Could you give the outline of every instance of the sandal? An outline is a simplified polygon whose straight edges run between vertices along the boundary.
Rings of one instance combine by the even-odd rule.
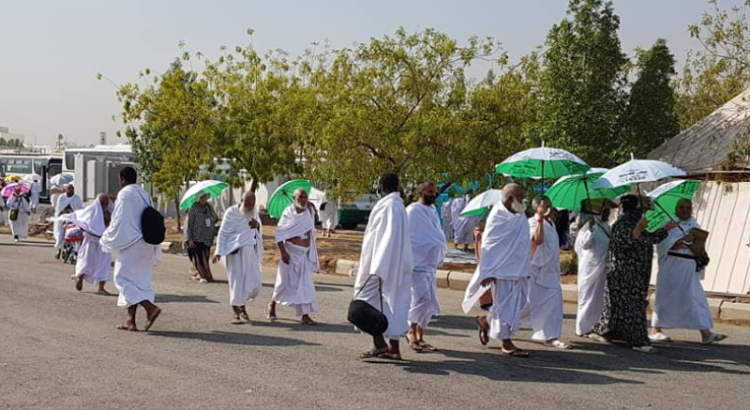
[[[503,355],[513,357],[518,357],[527,358],[530,356],[530,352],[520,349],[516,349],[508,350],[502,349],[501,352]]]
[[[389,351],[389,347],[385,347],[378,349],[379,348],[374,348],[368,351],[361,353],[359,356],[360,359],[367,359],[376,358],[380,355]]]
[[[711,334],[707,340],[702,341],[702,344],[706,345],[715,343],[727,339],[727,335],[712,333]]]
[[[144,331],[147,331],[152,327],[156,320],[160,315],[162,311],[161,309],[157,307],[155,312],[154,315],[148,318],[146,323],[144,327]]]
[[[480,317],[478,315],[476,318],[476,323],[478,327],[479,333],[478,335],[481,345],[485,346],[489,343],[490,339],[488,333],[488,329],[483,326],[480,321]]]
[[[237,315],[236,315],[233,317],[233,321],[232,319],[231,324],[235,325],[239,325],[242,324],[242,321],[241,321],[239,316]]]
[[[248,313],[244,311],[240,313],[240,315],[245,321],[250,322],[250,319],[248,314],[246,314]]]
[[[423,350],[422,346],[415,340],[408,340],[408,346],[414,351],[418,353],[421,353]]]
[[[125,323],[121,324],[118,324],[116,327],[117,330],[122,330],[136,332],[140,331],[135,326],[131,326]]]
[[[269,308],[267,308],[265,312],[265,317],[271,321],[276,321],[277,319],[277,315],[276,317],[275,313],[272,315]]]
[[[401,361],[403,360],[400,354],[399,353],[395,353],[388,351],[385,352],[377,355],[377,358],[390,360],[397,361]]]
[[[424,351],[435,352],[439,351],[439,349],[437,347],[433,346],[430,344],[423,341],[419,344]]]

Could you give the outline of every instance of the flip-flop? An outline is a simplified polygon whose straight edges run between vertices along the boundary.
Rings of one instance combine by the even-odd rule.
[[[277,320],[277,316],[274,314],[275,315],[271,315],[269,309],[268,311],[268,307],[265,312],[265,316],[268,320],[272,321],[276,321]]]
[[[140,331],[136,328],[138,327],[132,327],[132,328],[125,324],[118,324],[116,327],[117,330],[121,330],[128,331],[136,332]]]
[[[480,322],[479,320],[479,316],[477,316],[476,319],[476,323],[478,327],[479,332],[478,337],[479,335],[479,340],[482,345],[485,346],[489,343],[490,339],[488,333],[488,329],[484,328]]]
[[[359,356],[360,359],[366,359],[377,358],[381,354],[388,352],[389,348],[387,347],[383,347],[385,348],[378,349],[374,348],[368,351],[361,353]]]
[[[235,325],[239,325],[243,323],[242,322],[239,317],[240,316],[234,316],[233,321],[232,319],[231,324]]]
[[[414,351],[418,353],[424,352],[423,351],[423,349],[421,345],[415,340],[413,341],[408,341],[408,346]]]
[[[439,351],[439,349],[437,347],[433,346],[430,344],[425,342],[421,342],[419,345],[424,351],[435,352]]]
[[[396,361],[403,361],[401,355],[397,353],[393,353],[389,351],[387,351],[377,355],[376,357],[380,359],[384,359]]]
[[[508,350],[502,349],[501,352],[503,355],[513,357],[518,357],[527,358],[530,356],[530,352],[520,349],[516,349]]]
[[[156,307],[157,310],[155,314],[149,318],[148,318],[146,323],[144,327],[144,331],[148,331],[153,325],[162,312],[160,308]]]
[[[249,315],[245,312],[241,312],[240,315],[245,321],[250,322],[250,320]]]
[[[727,339],[727,335],[712,333],[711,334],[708,340],[704,341],[702,341],[702,344],[706,345],[715,343]]]

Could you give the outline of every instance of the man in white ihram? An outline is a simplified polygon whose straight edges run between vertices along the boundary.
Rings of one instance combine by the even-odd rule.
[[[489,337],[502,341],[502,353],[514,357],[528,357],[530,352],[517,348],[512,341],[512,336],[520,327],[522,310],[527,302],[528,279],[531,267],[531,244],[528,222],[525,213],[523,188],[516,184],[508,184],[503,188],[501,201],[493,207],[487,219],[482,238],[480,262],[467,288],[462,307],[467,314],[489,288],[492,292],[493,304],[487,316],[477,317],[480,341],[485,346],[489,341]]]
[[[652,332],[648,339],[659,342],[672,342],[671,338],[661,332],[663,328],[677,328],[699,330],[704,344],[710,344],[727,339],[726,335],[711,332],[713,326],[712,315],[701,282],[705,274],[704,266],[697,267],[698,262],[685,242],[685,238],[693,228],[701,228],[692,215],[692,202],[686,199],[678,202],[675,213],[679,219],[679,228],[670,230],[667,238],[657,245],[658,261],[658,271],[654,310],[652,318]]]
[[[450,241],[453,240],[452,212],[451,207],[452,201],[449,197],[447,200],[443,202],[441,209],[441,213],[443,220],[443,230],[446,241]]]
[[[218,236],[215,255],[212,262],[216,263],[224,256],[229,288],[229,302],[232,307],[234,316],[231,324],[241,324],[240,316],[247,322],[251,322],[245,306],[248,301],[252,301],[259,295],[262,288],[261,265],[263,251],[262,228],[260,219],[255,208],[256,197],[254,191],[247,191],[244,195],[240,204],[227,209],[223,216]]]
[[[451,205],[452,213],[451,219],[452,219],[454,242],[456,249],[460,245],[464,245],[463,250],[468,252],[468,246],[474,242],[474,230],[478,221],[478,217],[474,216],[467,217],[461,216],[461,213],[469,202],[474,191],[468,190],[465,196],[461,198],[457,198],[453,200]]]
[[[59,219],[62,215],[71,213],[84,208],[83,203],[80,197],[75,192],[75,187],[71,184],[65,185],[65,194],[58,197],[55,206],[55,216],[56,218],[53,227],[55,243],[55,247],[57,251],[55,258],[59,259],[64,245],[65,237],[65,226],[63,221]]]
[[[273,296],[268,308],[266,316],[272,320],[276,319],[276,304],[295,307],[297,316],[301,317],[301,324],[312,325],[317,324],[309,315],[317,311],[316,292],[312,273],[319,268],[316,244],[316,237],[315,218],[312,207],[308,201],[307,192],[303,189],[298,189],[294,194],[294,203],[285,209],[277,225],[275,239],[281,254],[281,260],[278,267]]]
[[[531,327],[533,331],[532,340],[541,342],[548,346],[563,349],[569,349],[569,345],[559,340],[562,332],[563,318],[563,302],[560,278],[560,255],[559,238],[555,226],[549,219],[551,212],[551,203],[548,197],[541,196],[534,198],[532,205],[536,211],[535,215],[528,219],[531,242],[531,273],[529,283],[527,311],[530,317]]]
[[[372,209],[364,236],[358,270],[354,288],[355,299],[364,301],[384,314],[388,321],[388,327],[384,335],[373,336],[374,348],[360,355],[360,359],[379,358],[402,360],[398,341],[409,329],[408,319],[411,297],[413,263],[407,214],[398,190],[399,180],[395,174],[385,174],[380,178],[379,185],[383,196]],[[385,337],[389,339],[390,345],[385,341]]]
[[[78,251],[75,273],[75,284],[76,290],[81,291],[83,287],[83,281],[98,285],[98,294],[105,295],[111,295],[104,288],[106,282],[112,280],[111,263],[111,255],[102,251],[100,243],[100,238],[110,223],[114,207],[113,202],[104,194],[100,194],[95,201],[85,208],[70,214],[66,214],[61,217],[64,221],[68,221],[78,226],[83,232],[83,240]]]
[[[424,341],[424,331],[433,317],[440,314],[440,308],[437,297],[436,270],[442,264],[447,251],[447,245],[434,204],[437,194],[434,184],[425,181],[418,187],[419,201],[411,204],[406,209],[407,213],[414,266],[412,277],[412,289],[411,306],[409,312],[409,321],[410,327],[407,336],[410,348],[415,351],[433,351],[437,349]]]
[[[40,198],[40,194],[42,190],[41,186],[38,179],[34,179],[30,186],[30,198],[31,212],[35,214],[39,206]]]
[[[101,237],[100,242],[103,250],[112,254],[115,259],[114,282],[119,292],[117,305],[127,309],[128,315],[126,322],[117,326],[119,330],[138,331],[136,324],[136,312],[139,304],[146,310],[147,318],[144,329],[148,331],[162,312],[154,303],[155,295],[152,285],[152,274],[154,265],[161,260],[161,246],[147,244],[144,240],[141,225],[141,217],[145,209],[152,204],[146,191],[136,184],[137,176],[135,169],[126,166],[120,172],[120,181],[121,189],[118,193],[110,224]]]
[[[607,222],[610,210],[605,210],[601,218],[597,215],[582,211],[581,220],[582,225],[578,231],[575,242],[575,251],[578,257],[578,272],[577,276],[578,296],[578,307],[576,319],[576,335],[586,337],[593,329],[594,325],[598,322],[605,308],[604,293],[606,281],[606,270],[609,257],[608,251],[611,234],[611,228]]]

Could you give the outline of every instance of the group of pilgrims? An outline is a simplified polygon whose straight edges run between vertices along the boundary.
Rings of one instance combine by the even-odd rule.
[[[396,174],[384,174],[379,181],[381,197],[372,210],[365,231],[355,280],[353,300],[365,302],[388,321],[382,331],[370,332],[374,345],[359,357],[401,360],[400,340],[405,336],[408,348],[418,353],[438,350],[424,339],[430,321],[441,313],[437,289],[437,270],[447,257],[448,241],[445,225],[450,225],[456,246],[475,243],[478,265],[464,295],[462,307],[467,315],[477,303],[487,313],[475,318],[480,343],[485,346],[493,339],[500,341],[502,355],[527,358],[531,353],[513,343],[514,335],[523,327],[532,330],[531,340],[553,348],[570,349],[572,344],[562,341],[563,313],[559,243],[551,201],[543,196],[534,197],[529,211],[523,187],[512,182],[503,187],[500,201],[493,205],[481,229],[474,230],[479,221],[461,217],[459,212],[448,212],[443,226],[435,204],[438,194],[434,184],[426,181],[418,186],[418,200],[405,207]],[[675,212],[680,220],[652,233],[646,231],[645,201],[634,195],[620,197],[621,214],[611,228],[608,222],[610,211],[581,213],[575,250],[578,255],[578,309],[575,334],[601,342],[622,342],[643,353],[657,352],[650,342],[671,342],[662,329],[681,328],[700,330],[702,343],[711,344],[727,337],[712,332],[712,317],[700,281],[704,272],[685,243],[685,233],[697,226],[690,201],[680,201]],[[161,246],[145,243],[140,218],[146,208],[153,206],[150,196],[137,183],[136,170],[128,166],[120,171],[120,189],[115,201],[103,194],[85,208],[71,185],[55,201],[55,240],[59,258],[66,223],[74,223],[85,232],[76,263],[75,288],[81,291],[84,280],[99,287],[99,293],[108,294],[103,285],[112,280],[118,292],[117,305],[127,311],[126,319],[116,329],[139,332],[136,314],[140,305],[147,315],[142,329],[148,331],[163,311],[155,303],[151,272],[161,259]],[[223,213],[217,234],[213,226],[219,220],[205,195],[190,208],[184,241],[192,264],[192,278],[204,282],[213,281],[210,265],[222,262],[226,268],[233,325],[251,322],[245,305],[259,297],[262,288],[263,228],[252,189]],[[315,211],[304,190],[299,189],[277,223],[275,241],[280,254],[274,290],[264,315],[269,321],[277,320],[277,305],[293,308],[302,325],[317,325],[311,316],[318,311],[313,274],[320,269],[316,241]],[[647,325],[648,295],[654,244],[657,248],[659,269],[651,334]],[[457,209],[465,207],[468,197],[450,204]]]

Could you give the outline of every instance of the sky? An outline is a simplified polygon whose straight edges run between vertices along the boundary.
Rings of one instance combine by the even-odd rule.
[[[0,0],[0,126],[9,126],[12,132],[25,134],[27,143],[52,144],[58,134],[64,134],[68,140],[81,144],[97,143],[100,131],[108,132],[109,144],[118,142],[115,133],[122,125],[111,117],[120,113],[115,85],[138,81],[138,72],[146,68],[163,71],[179,53],[178,42],[185,41],[189,49],[202,52],[210,58],[218,54],[219,47],[242,45],[248,43],[247,28],[255,29],[253,42],[259,50],[282,48],[296,56],[316,42],[328,41],[334,49],[392,33],[400,27],[413,31],[432,27],[462,41],[473,35],[494,37],[514,60],[542,45],[550,28],[564,18],[568,0],[386,0],[370,1],[320,0],[316,1],[194,0],[132,0],[124,1],[82,0]],[[700,47],[688,34],[687,25],[699,22],[702,13],[709,9],[708,0],[614,0],[615,11],[621,18],[620,36],[624,52],[631,56],[633,48],[650,46],[660,37],[666,38],[681,68],[687,49]],[[96,80],[97,72],[106,75],[112,82]],[[740,0],[723,0],[722,6],[737,4]],[[484,71],[472,73],[481,77]]]

